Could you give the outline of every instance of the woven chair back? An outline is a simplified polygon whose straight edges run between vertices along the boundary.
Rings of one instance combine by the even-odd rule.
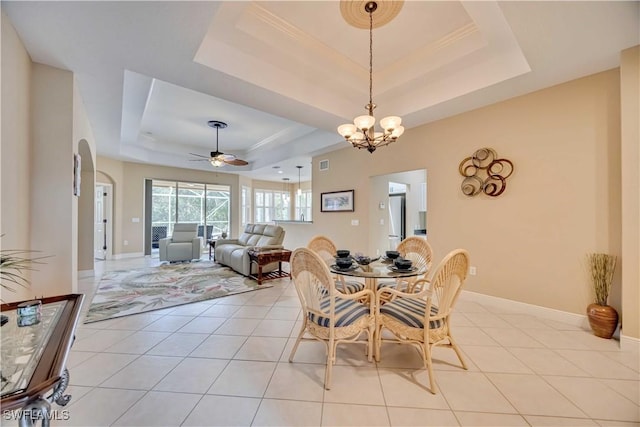
[[[322,235],[319,235],[312,238],[308,243],[307,248],[313,251],[319,255],[324,261],[328,265],[334,264],[337,249],[335,245],[332,240],[327,237]]]
[[[413,266],[427,270],[431,267],[433,255],[432,249],[427,240],[421,237],[411,236],[406,238],[397,246],[397,250],[404,259],[411,259]]]
[[[469,265],[469,255],[467,251],[462,249],[457,249],[450,252],[440,263],[435,270],[431,278],[431,288],[433,295],[432,303],[438,306],[438,311],[437,318],[443,318],[449,315],[453,309],[459,295],[462,289],[462,286],[467,276]]]
[[[332,316],[335,312],[335,284],[330,271],[327,265],[321,257],[312,250],[305,248],[298,248],[292,253],[290,262],[292,278],[305,315],[306,317],[310,313],[327,317]],[[321,301],[327,297],[329,295],[331,303],[327,307],[321,307]]]

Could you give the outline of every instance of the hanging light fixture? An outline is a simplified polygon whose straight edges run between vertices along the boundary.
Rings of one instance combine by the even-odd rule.
[[[291,178],[286,178],[282,178],[283,182],[283,198],[286,204],[287,203],[289,202],[290,195],[288,187],[288,183],[290,179]]]
[[[300,196],[302,195],[301,186],[301,177],[300,179],[301,169],[304,167],[299,165],[295,167],[299,168],[298,169],[298,176],[299,174],[298,184],[297,195]]]
[[[376,132],[374,128],[376,120],[373,115],[373,111],[376,107],[372,100],[372,92],[373,36],[373,13],[378,9],[378,4],[374,1],[370,1],[365,4],[364,8],[369,17],[369,102],[365,107],[369,114],[356,117],[353,124],[343,124],[337,128],[338,133],[355,148],[364,149],[372,153],[379,147],[385,146],[397,140],[404,133],[404,128],[401,124],[402,120],[399,116],[389,116],[380,120],[380,125],[383,132]]]

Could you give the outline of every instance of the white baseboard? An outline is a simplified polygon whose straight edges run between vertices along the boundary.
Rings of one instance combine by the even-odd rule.
[[[85,278],[92,277],[95,275],[95,271],[92,269],[90,270],[82,270],[78,271],[78,278],[80,279]]]
[[[510,310],[514,310],[520,313],[528,314],[547,319],[565,323],[578,327],[589,328],[587,316],[562,311],[550,308],[539,306],[502,298],[478,293],[464,290],[463,289],[462,293],[466,299],[480,303]]]
[[[622,333],[620,336],[620,346],[623,351],[627,351],[631,352],[640,353],[640,339],[623,335]]]
[[[113,255],[113,259],[119,260],[120,259],[133,258],[140,257],[144,257],[144,254],[142,253],[120,253],[122,254],[117,254]]]

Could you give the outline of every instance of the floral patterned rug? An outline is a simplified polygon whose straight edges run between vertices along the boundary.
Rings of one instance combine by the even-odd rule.
[[[195,302],[273,287],[265,284],[259,286],[256,281],[243,276],[224,266],[208,261],[202,261],[193,263],[175,264],[163,264],[159,266],[133,270],[107,272],[103,275],[85,319],[83,323],[89,323]]]

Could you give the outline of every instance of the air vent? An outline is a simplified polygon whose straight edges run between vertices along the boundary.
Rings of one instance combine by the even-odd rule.
[[[329,169],[329,161],[328,159],[326,160],[321,160],[319,163],[319,170],[321,171],[325,171]]]

